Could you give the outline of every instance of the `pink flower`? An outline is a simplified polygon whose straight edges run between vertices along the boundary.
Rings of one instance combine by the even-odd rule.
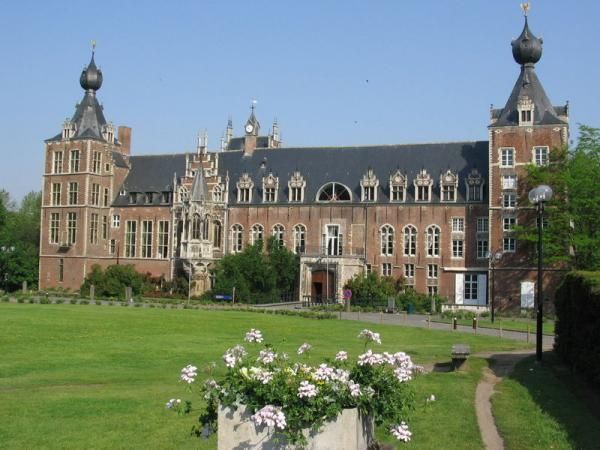
[[[347,360],[348,356],[347,352],[345,351],[340,351],[336,354],[335,359],[337,361],[343,361]]]
[[[358,336],[359,338],[363,338],[367,341],[377,342],[375,343],[381,344],[380,334],[375,332],[373,332],[367,329],[363,329]]]
[[[311,349],[313,347],[309,344],[307,343],[303,343],[298,349],[297,352],[299,355],[303,354]]]
[[[348,387],[350,391],[350,395],[353,397],[359,397],[362,393],[360,388],[360,384],[353,382],[355,381],[350,380],[348,383]]]
[[[261,409],[251,416],[251,420],[255,423],[256,426],[266,425],[268,427],[275,427],[281,430],[285,429],[287,424],[285,415],[281,409],[281,408],[271,405],[267,405]]]
[[[263,364],[272,364],[277,356],[277,354],[271,350],[261,350],[257,359],[259,361]]]
[[[252,329],[250,331],[246,333],[245,337],[245,341],[253,343],[261,343],[263,342],[263,338],[262,334],[260,330]]]
[[[190,384],[194,382],[197,375],[197,367],[190,365],[185,366],[181,371],[180,380]]]
[[[409,431],[408,427],[405,422],[401,422],[401,424],[393,426],[390,429],[390,433],[396,437],[397,439],[402,441],[407,442],[411,440],[412,432]]]
[[[298,397],[301,398],[309,398],[314,397],[316,396],[318,391],[315,385],[312,384],[307,381],[302,381],[299,388],[298,389]]]

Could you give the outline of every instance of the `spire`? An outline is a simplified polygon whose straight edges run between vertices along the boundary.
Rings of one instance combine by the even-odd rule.
[[[83,70],[80,77],[80,84],[82,88],[88,92],[95,93],[95,91],[99,90],[103,82],[103,78],[102,71],[96,67],[94,59],[96,43],[95,41],[92,41],[92,54],[90,62]]]
[[[246,122],[245,127],[246,134],[258,136],[260,129],[260,123],[256,117],[255,112],[257,101],[253,98],[251,105],[251,114]]]
[[[208,191],[206,180],[203,173],[203,168],[199,167],[197,170],[193,180],[192,186],[191,197],[191,201],[196,202],[202,202],[208,199],[207,193]]]

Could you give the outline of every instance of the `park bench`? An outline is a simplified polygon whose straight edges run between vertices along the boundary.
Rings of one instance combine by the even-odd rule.
[[[452,347],[452,354],[451,352],[452,364],[453,370],[458,370],[466,360],[470,354],[470,346],[465,344],[453,344]]]

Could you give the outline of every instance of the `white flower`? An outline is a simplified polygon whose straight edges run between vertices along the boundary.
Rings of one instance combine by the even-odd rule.
[[[373,353],[370,348],[365,354],[359,355],[357,364],[361,366],[366,365],[372,365],[370,366],[380,365],[385,362],[383,355],[377,353]]]
[[[405,422],[401,422],[401,424],[393,426],[390,429],[390,433],[396,437],[397,439],[402,441],[407,442],[411,440],[412,432],[409,431],[408,427]]]
[[[302,381],[299,388],[298,389],[298,397],[301,398],[309,398],[314,397],[316,396],[318,391],[315,385],[312,384],[307,381]]]
[[[232,368],[236,366],[238,362],[240,362],[244,356],[248,355],[243,346],[237,345],[232,348],[227,350],[223,357],[225,363],[228,368]]]
[[[260,330],[252,329],[250,331],[246,333],[245,337],[245,341],[253,343],[261,343],[263,342],[263,338],[262,334]]]
[[[410,381],[412,378],[412,370],[401,367],[399,367],[393,371],[397,379],[401,382]]]
[[[317,381],[330,381],[335,379],[335,369],[331,367],[327,366],[327,364],[323,363],[316,370],[313,375],[313,378]]]
[[[375,332],[373,332],[367,329],[363,329],[358,336],[359,338],[363,338],[367,341],[377,342],[375,343],[381,344],[380,334]]]
[[[281,409],[281,408],[271,405],[267,405],[250,417],[254,424],[258,426],[265,424],[268,427],[275,427],[281,430],[285,429],[286,425],[286,420],[285,415]]]
[[[197,375],[197,367],[190,365],[188,365],[181,370],[180,381],[183,381],[189,384],[193,383],[194,382]]]
[[[347,352],[345,351],[340,351],[336,354],[335,359],[337,361],[343,361],[347,360],[348,356]]]
[[[166,408],[171,409],[180,404],[182,400],[178,399],[170,399],[166,404]]]
[[[436,398],[434,394],[432,394],[427,398],[427,402],[432,402],[436,401]]]
[[[263,384],[267,384],[273,379],[274,373],[272,372],[259,367],[252,367],[250,368],[251,378],[257,381],[259,381]]]
[[[361,395],[362,393],[360,388],[360,384],[353,382],[355,381],[350,380],[348,383],[348,387],[350,391],[350,395],[353,397],[357,397]]]
[[[261,350],[257,359],[257,361],[259,361],[264,364],[272,364],[277,356],[277,354],[271,350],[266,349],[268,350]]]
[[[303,343],[298,349],[297,352],[299,355],[303,354],[311,349],[313,347],[309,344],[307,343]]]

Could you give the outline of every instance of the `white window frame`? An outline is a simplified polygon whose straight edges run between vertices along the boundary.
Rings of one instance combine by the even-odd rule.
[[[388,262],[384,262],[381,266],[381,275],[384,276],[388,277],[392,276],[392,264]]]
[[[505,168],[509,167],[511,168],[515,166],[515,149],[511,147],[503,147],[499,149],[499,161],[500,167],[505,167]]]
[[[534,146],[532,149],[532,159],[533,163],[537,166],[544,166],[549,164],[550,151],[548,146]],[[543,153],[537,153],[543,151]]]
[[[517,204],[517,196],[515,192],[503,192],[502,195],[502,207],[505,209],[512,209],[516,208]]]
[[[394,228],[388,224],[384,224],[380,229],[380,250],[382,256],[393,256],[394,252],[394,239],[395,235]]]
[[[506,175],[502,175],[502,189],[512,190],[516,190],[517,188],[518,179],[516,174],[504,174]]]
[[[306,226],[302,224],[296,224],[293,229],[293,249],[294,253],[302,253],[305,251],[306,241]]]
[[[463,217],[452,217],[451,221],[452,223],[452,232],[459,233],[463,233],[465,230],[465,218]]]
[[[417,242],[418,232],[416,227],[410,224],[404,227],[403,232],[403,256],[416,256]]]
[[[243,236],[244,228],[239,224],[233,224],[230,230],[231,234],[231,244],[230,248],[232,253],[240,253],[243,249]]]
[[[504,236],[503,239],[503,252],[508,253],[512,253],[516,252],[517,243],[515,238],[511,236]]]
[[[478,217],[477,219],[476,228],[476,232],[479,233],[488,233],[489,231],[489,218],[487,217]]]
[[[463,259],[464,257],[464,239],[452,239],[452,258],[455,259]]]

